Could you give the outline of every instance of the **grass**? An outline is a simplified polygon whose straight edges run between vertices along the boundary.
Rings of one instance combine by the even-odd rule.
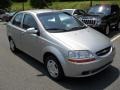
[[[54,2],[50,7],[54,9],[58,9],[71,8],[85,9],[86,9],[90,7],[90,1],[83,1],[79,2],[81,1],[78,1],[74,2]],[[120,0],[115,0],[117,1],[112,0],[114,1],[93,1],[93,5],[98,4],[118,4],[120,7]]]
[[[53,2],[52,5],[49,5],[50,8],[56,9],[60,9],[73,8],[86,9],[90,7],[90,1],[72,1],[70,2]],[[118,4],[120,7],[120,0],[114,0],[112,1],[93,1],[93,5],[98,4]],[[22,10],[22,3],[13,3],[12,7],[11,8],[12,11],[15,11]],[[27,0],[29,1],[25,3],[24,2],[25,10],[32,9],[32,7],[30,5],[29,0]]]

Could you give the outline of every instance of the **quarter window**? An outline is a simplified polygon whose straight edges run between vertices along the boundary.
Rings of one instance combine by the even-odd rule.
[[[16,26],[20,27],[23,16],[23,13],[19,13],[21,14],[17,14],[13,20],[12,24]]]
[[[23,25],[23,29],[33,28],[38,29],[37,24],[35,20],[32,15],[27,14],[24,16]]]

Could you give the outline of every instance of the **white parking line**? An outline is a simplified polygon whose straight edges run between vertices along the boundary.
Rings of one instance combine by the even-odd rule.
[[[111,39],[112,42],[116,40],[120,37],[120,34],[116,36]]]

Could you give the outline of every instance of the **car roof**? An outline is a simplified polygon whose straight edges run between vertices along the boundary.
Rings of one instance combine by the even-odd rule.
[[[34,9],[36,10],[31,10],[21,11],[24,12],[36,14],[41,13],[54,12],[58,12],[60,10],[48,9]]]

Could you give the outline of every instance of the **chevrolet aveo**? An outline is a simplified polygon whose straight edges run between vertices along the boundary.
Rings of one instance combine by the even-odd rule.
[[[115,48],[109,38],[98,32],[86,25],[85,24],[74,17],[66,13],[60,11],[54,10],[49,10],[43,9],[45,10],[31,10],[18,12],[11,20],[7,25],[7,33],[10,44],[10,49],[14,52],[18,50],[18,49],[26,53],[44,64],[49,75],[52,79],[56,80],[60,80],[63,76],[74,77],[85,77],[93,75],[103,70],[109,66],[113,60],[113,58],[115,54]]]

